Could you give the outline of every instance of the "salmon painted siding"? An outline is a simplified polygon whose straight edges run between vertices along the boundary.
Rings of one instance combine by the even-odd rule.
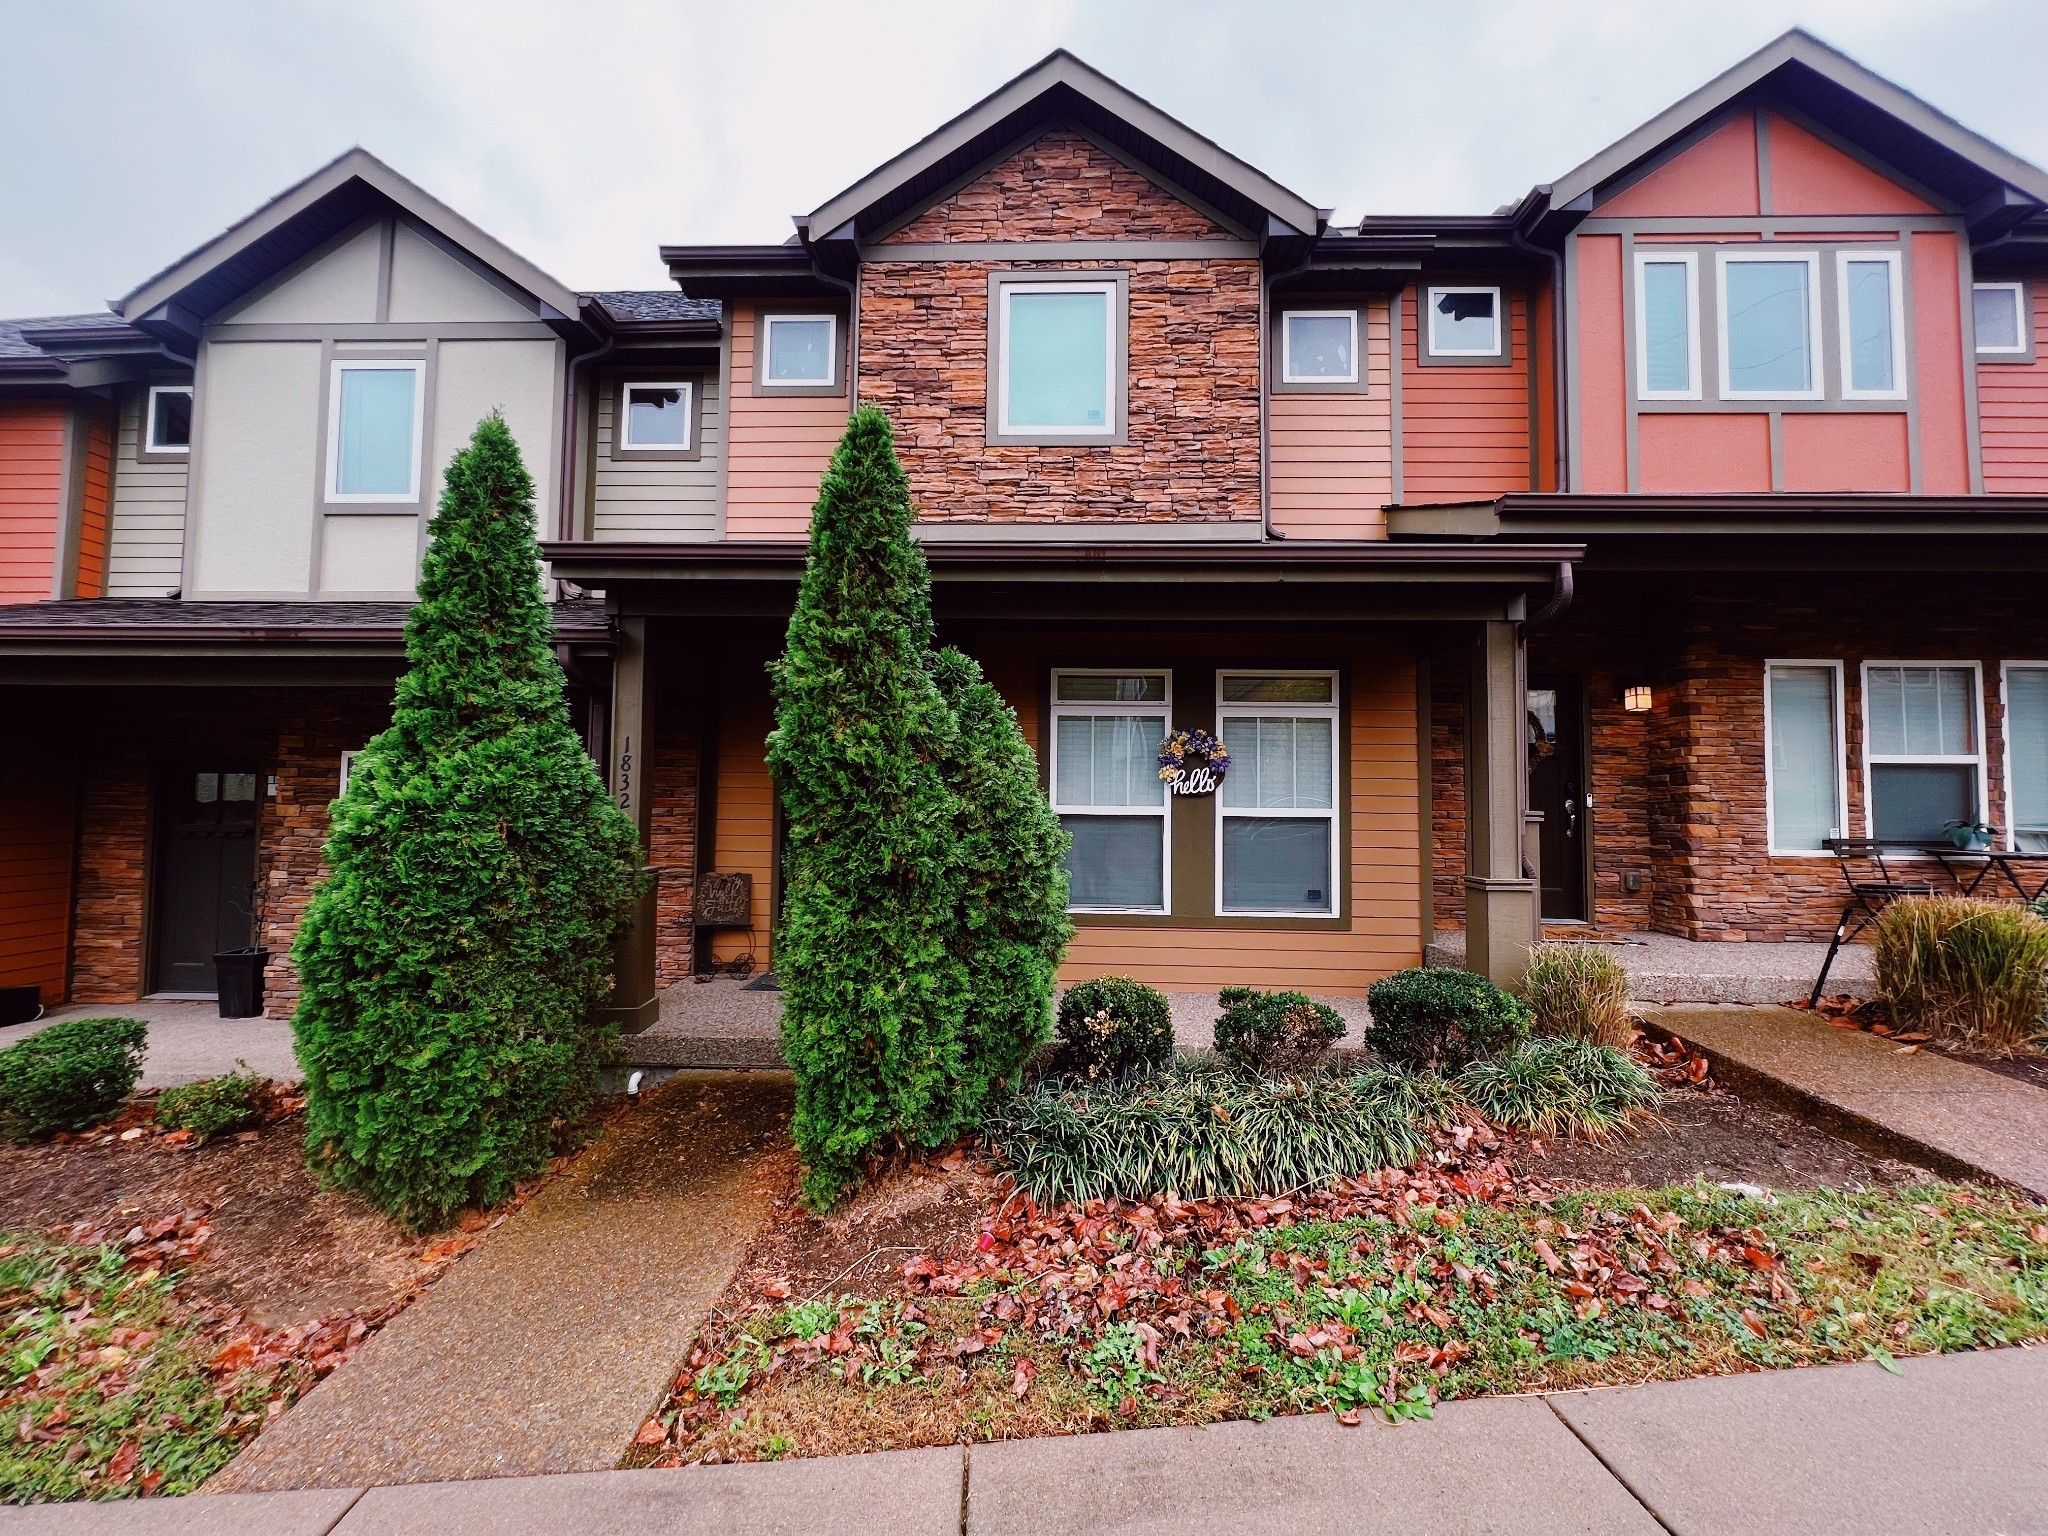
[[[1767,128],[1771,197],[1770,213],[1781,216],[1825,216],[1848,213],[1926,215],[1939,210],[1878,171],[1777,114],[1769,114]]]
[[[0,402],[0,604],[43,602],[53,597],[65,475],[66,407],[58,402]]]
[[[78,546],[74,597],[99,597],[106,593],[112,488],[114,439],[112,422],[105,414],[94,414],[87,423],[79,513]]]
[[[1974,359],[1974,340],[1966,360],[1958,236],[1945,233],[1916,233],[1911,238],[1912,302],[1910,317],[1920,427],[1921,491],[1932,495],[1966,494],[1971,491],[1965,370]]]
[[[1411,504],[1478,499],[1531,488],[1528,303],[1526,293],[1503,282],[1501,289],[1508,314],[1509,360],[1500,366],[1431,365],[1418,362],[1418,323],[1426,286],[1408,289],[1402,303],[1401,501]]]
[[[1714,491],[1768,491],[1772,489],[1769,417],[1762,414],[1702,414],[1698,415],[1647,414],[1638,419],[1638,469],[1641,491],[1654,494],[1681,494]]]
[[[1757,144],[1754,113],[1742,111],[1695,143],[1599,205],[1597,213],[1605,217],[1754,217],[1760,213]]]
[[[2036,351],[2034,360],[2026,363],[1977,362],[1977,380],[1984,490],[1994,494],[2048,494],[2048,345],[2048,281],[2036,279],[2028,284]]]
[[[756,311],[751,306],[734,306],[731,330],[731,376],[725,534],[732,539],[805,539],[823,472],[845,428],[850,410],[845,396],[755,396],[753,386]]]
[[[1620,235],[1595,235],[1576,238],[1577,332],[1577,376],[1574,381],[1578,421],[1575,489],[1590,492],[1622,492],[1627,490],[1626,422],[1629,408],[1623,321],[1625,290],[1622,267],[1622,241]]]
[[[36,985],[46,1006],[65,999],[77,778],[63,766],[24,757],[0,761],[0,986]]]
[[[1277,393],[1269,398],[1270,505],[1272,526],[1289,537],[1375,538],[1385,536],[1384,505],[1392,499],[1391,341],[1388,303],[1377,299],[1366,308],[1366,387],[1363,393]]]

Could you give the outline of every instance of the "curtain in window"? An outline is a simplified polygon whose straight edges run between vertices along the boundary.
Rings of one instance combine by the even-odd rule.
[[[1222,788],[1222,897],[1225,910],[1237,912],[1314,912],[1334,910],[1331,888],[1334,815],[1243,815],[1243,811],[1333,812],[1335,807],[1334,721],[1326,716],[1232,716],[1222,721],[1222,734],[1231,754],[1231,766]],[[1327,691],[1327,679],[1309,680]]]
[[[1835,671],[1825,667],[1774,667],[1770,669],[1770,745],[1773,849],[1793,851],[1820,850],[1824,839],[1841,835],[1839,797],[1841,753],[1836,730]]]
[[[1164,807],[1166,791],[1158,776],[1156,753],[1167,727],[1165,714],[1149,715],[1060,715],[1055,718],[1054,801],[1064,812],[1077,807],[1118,808]],[[1136,815],[1061,814],[1062,823],[1073,839],[1066,865],[1070,878],[1070,905],[1081,908],[1165,908],[1164,847],[1166,816],[1156,812]]]
[[[1871,737],[1870,750],[1879,756],[1948,756],[1973,754],[1976,750],[1972,669],[1955,667],[1873,667],[1867,672]]]
[[[2010,762],[2009,813],[2017,847],[2029,851],[2048,851],[2048,667],[2014,667],[2007,672],[2007,739]]]
[[[1676,261],[1646,262],[1642,268],[1643,299],[1642,306],[1646,389],[1655,392],[1683,392],[1691,388],[1690,325],[1687,266]]]
[[[414,446],[414,396],[418,375],[411,369],[350,369],[340,371],[339,439],[336,462],[336,492],[346,495],[407,495],[413,490]]]
[[[1007,373],[1006,418],[1009,426],[1100,429],[1109,421],[1108,366],[1110,339],[1110,295],[1106,292],[1035,292],[1021,286],[1006,291],[1007,327],[1004,339],[1004,365]]]

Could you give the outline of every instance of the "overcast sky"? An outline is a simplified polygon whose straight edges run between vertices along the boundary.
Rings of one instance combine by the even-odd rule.
[[[581,289],[666,286],[659,242],[784,240],[792,213],[808,211],[1055,47],[1063,46],[1348,223],[1362,213],[1483,213],[1562,173],[1792,24],[1801,24],[2011,150],[2048,165],[2048,6],[2036,0],[1365,0],[1093,0],[752,0],[715,4],[657,0],[0,0],[0,316],[94,311],[354,143],[363,145],[563,281]]]

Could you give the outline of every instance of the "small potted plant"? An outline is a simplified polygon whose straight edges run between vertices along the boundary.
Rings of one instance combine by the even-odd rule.
[[[1987,823],[1973,819],[1957,819],[1945,822],[1944,830],[1957,849],[1964,851],[1983,851],[1989,849],[1996,829]]]

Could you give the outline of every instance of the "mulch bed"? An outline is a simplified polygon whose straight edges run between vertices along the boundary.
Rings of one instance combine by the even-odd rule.
[[[1922,1051],[1941,1054],[2033,1087],[2048,1089],[2048,1055],[2038,1050],[2012,1056],[1993,1056],[1937,1042],[1925,1033],[1899,1030],[1893,1022],[1887,1005],[1880,999],[1860,1000],[1846,996],[1824,997],[1812,1011],[1832,1027],[1861,1032],[1896,1041],[1901,1054],[1917,1054]],[[1810,1011],[1802,1000],[1787,1005],[1801,1011]]]

